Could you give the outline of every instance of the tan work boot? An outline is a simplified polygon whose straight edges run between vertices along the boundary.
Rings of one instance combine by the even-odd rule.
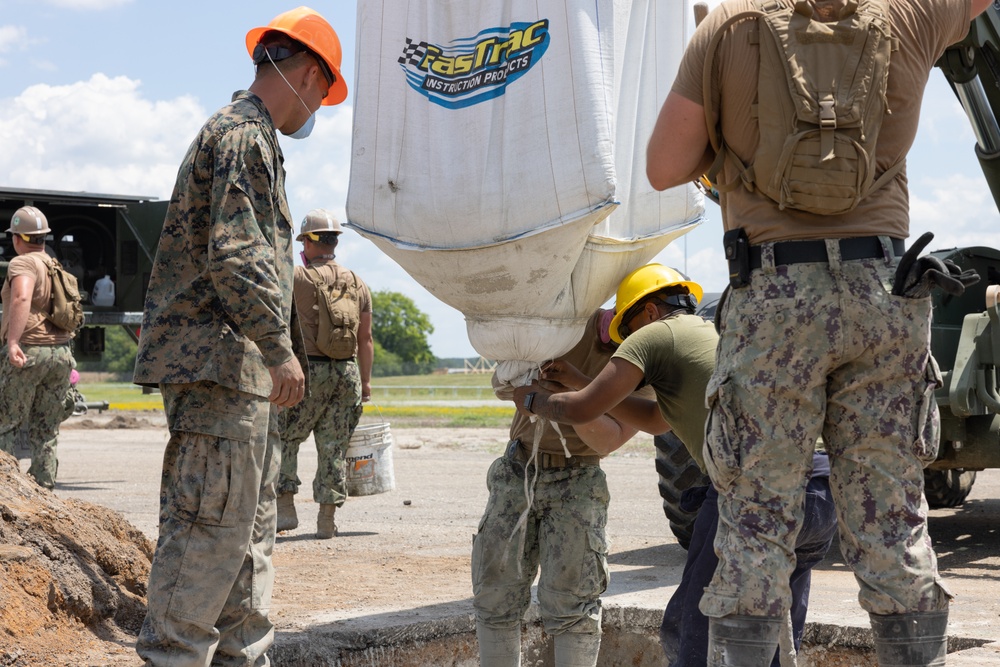
[[[298,526],[298,521],[294,504],[294,493],[286,492],[280,494],[277,499],[277,532],[292,530]]]
[[[321,504],[317,522],[317,528],[316,537],[319,539],[328,539],[334,537],[337,533],[336,525],[334,521],[336,506],[332,504]]]

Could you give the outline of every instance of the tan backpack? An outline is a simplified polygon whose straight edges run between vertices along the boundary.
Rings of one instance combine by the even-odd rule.
[[[780,209],[791,208],[822,215],[842,214],[854,209],[861,200],[896,177],[905,164],[902,159],[878,176],[875,162],[878,133],[887,108],[886,91],[890,53],[899,46],[891,34],[886,0],[845,0],[839,21],[827,23],[812,19],[813,8],[807,0],[797,0],[793,8],[778,0],[754,0],[755,9],[734,15],[722,24],[708,46],[703,82],[705,109],[711,144],[718,155],[708,175],[713,182],[726,159],[741,173],[732,183],[716,185],[720,192],[730,191],[742,184],[751,191],[755,188],[778,204]],[[755,19],[757,28],[750,32],[750,40],[759,43],[760,60],[757,99],[753,112],[757,118],[760,140],[750,165],[744,165],[727,147],[710,119],[712,70],[715,52],[725,32],[734,22]]]
[[[306,277],[315,286],[318,312],[318,331],[315,344],[317,349],[323,354],[334,359],[346,359],[355,356],[357,347],[357,334],[360,322],[360,289],[356,277],[350,271],[351,281],[344,280],[339,271],[334,267],[335,274],[333,282],[327,283],[317,269],[309,267],[306,271]]]
[[[42,314],[57,327],[74,334],[82,328],[85,320],[82,305],[82,300],[76,277],[66,271],[56,259],[48,256],[43,260],[47,267],[51,285],[51,309],[49,313]]]

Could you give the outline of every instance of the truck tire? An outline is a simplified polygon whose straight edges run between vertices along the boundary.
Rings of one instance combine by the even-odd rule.
[[[663,502],[663,509],[671,530],[680,545],[686,550],[690,544],[696,512],[686,512],[680,508],[680,499],[683,491],[694,486],[707,486],[710,482],[708,476],[702,472],[681,441],[671,432],[654,437],[655,455],[655,466],[659,477],[658,484],[659,493]]]
[[[925,494],[929,507],[933,509],[958,507],[962,505],[971,491],[976,478],[976,471],[960,469],[937,470],[931,469],[924,469]]]

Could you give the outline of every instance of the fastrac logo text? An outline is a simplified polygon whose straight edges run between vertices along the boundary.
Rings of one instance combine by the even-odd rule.
[[[445,46],[407,38],[403,54],[398,60],[409,85],[434,103],[449,109],[463,108],[503,95],[507,86],[522,76],[541,59],[548,47],[550,40],[548,19],[542,19],[532,23],[516,22],[507,27],[499,27],[483,30],[473,37],[457,39]]]

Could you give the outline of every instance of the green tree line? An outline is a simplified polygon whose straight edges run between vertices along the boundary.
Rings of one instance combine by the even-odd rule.
[[[434,330],[428,316],[417,308],[410,298],[398,292],[380,291],[372,293],[373,310],[372,327],[375,351],[372,375],[377,377],[428,374],[436,367],[437,360],[429,348],[428,337]],[[114,373],[124,380],[131,380],[137,352],[137,345],[127,331],[120,327],[105,327],[105,348],[102,360],[79,362],[79,370]]]

